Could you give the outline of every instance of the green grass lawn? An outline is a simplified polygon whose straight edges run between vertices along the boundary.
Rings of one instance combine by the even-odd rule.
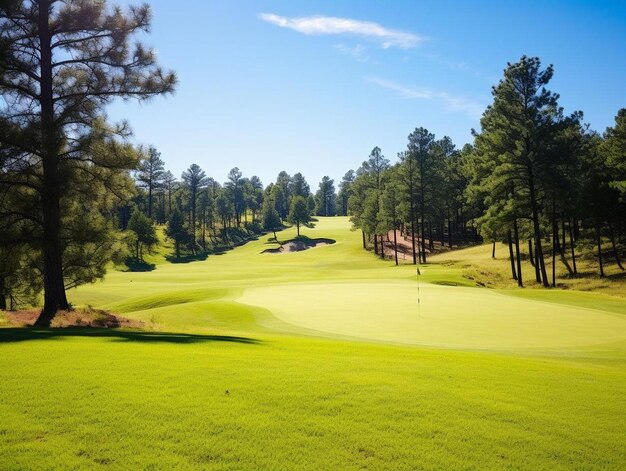
[[[626,468],[626,299],[613,296],[578,292],[474,288],[463,267],[444,261],[424,267],[418,283],[415,268],[380,261],[360,248],[360,233],[351,232],[346,218],[322,218],[315,229],[303,229],[303,235],[336,239],[337,243],[296,253],[260,254],[268,246],[268,235],[225,254],[186,264],[157,263],[155,271],[139,273],[111,271],[104,282],[69,292],[72,303],[91,305],[155,324],[156,332],[0,329],[0,469],[393,469],[622,469]],[[284,241],[295,236],[295,228],[278,234]]]

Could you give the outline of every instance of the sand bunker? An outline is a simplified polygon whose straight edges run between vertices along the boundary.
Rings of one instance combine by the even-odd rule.
[[[267,249],[261,253],[275,253],[273,254],[282,253],[297,252],[305,250],[316,247],[334,244],[336,241],[332,239],[319,238],[317,239],[295,239],[282,243],[280,247]]]

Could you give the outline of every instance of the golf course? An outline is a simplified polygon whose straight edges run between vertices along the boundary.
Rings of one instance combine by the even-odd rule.
[[[361,235],[345,217],[321,217],[314,228],[303,228],[303,237],[333,239],[333,243],[295,252],[262,253],[278,245],[267,235],[225,253],[190,263],[169,263],[155,255],[156,269],[144,272],[109,270],[104,281],[70,290],[68,296],[75,307],[94,307],[145,323],[142,329],[0,328],[0,469],[325,469],[625,469],[626,460],[626,298],[572,290],[494,289],[479,287],[451,262],[439,263],[436,255],[417,272],[415,265],[383,261],[361,248]],[[296,237],[295,227],[276,233],[282,242]],[[490,256],[491,245],[484,245],[485,258]]]

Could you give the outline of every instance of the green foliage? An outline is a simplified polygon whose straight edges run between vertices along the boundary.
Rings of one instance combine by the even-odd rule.
[[[311,214],[306,200],[302,195],[297,195],[292,198],[290,210],[287,221],[293,224],[296,224],[297,228],[297,235],[300,236],[300,225],[307,225],[311,220]]]
[[[605,157],[608,166],[611,170],[612,174],[612,180],[609,185],[620,192],[622,202],[626,203],[626,108],[621,108],[615,118],[615,123],[614,127],[609,127],[605,132],[601,150]]]
[[[333,216],[336,212],[336,196],[334,184],[334,181],[325,175],[319,185],[319,188],[315,195],[315,201],[316,205],[315,210],[315,214],[319,216]]]
[[[150,146],[145,152],[141,148],[141,161],[138,169],[136,173],[136,178],[140,186],[147,190],[147,214],[148,218],[153,218],[153,196],[156,190],[161,189],[165,184],[165,176],[164,161],[160,158],[160,154],[154,147]]]
[[[133,233],[132,242],[135,248],[135,258],[136,262],[140,263],[144,261],[143,256],[144,247],[149,252],[159,242],[154,225],[151,219],[136,208],[134,208],[128,223],[128,227],[127,229]]]
[[[274,205],[270,199],[266,199],[263,203],[262,214],[262,225],[264,230],[273,232],[276,238],[276,231],[282,229],[282,223],[279,214]]]
[[[176,258],[181,258],[181,252],[182,248],[191,243],[193,243],[194,238],[185,225],[183,217],[179,211],[175,210],[169,219],[165,233],[174,243],[175,254]]]
[[[341,182],[339,184],[338,200],[337,215],[342,216],[349,216],[349,209],[348,203],[351,193],[351,186],[354,181],[356,176],[354,170],[349,170],[342,178]]]

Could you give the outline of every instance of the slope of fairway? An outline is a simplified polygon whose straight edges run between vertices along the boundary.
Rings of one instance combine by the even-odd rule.
[[[112,272],[105,283],[81,288],[71,295],[80,304],[90,304],[88,300],[98,300],[96,306],[154,323],[177,328],[201,331],[273,331],[349,337],[381,341],[459,348],[515,350],[574,348],[613,343],[626,340],[626,315],[626,299],[593,295],[581,302],[580,293],[538,290],[494,290],[472,287],[470,281],[462,278],[462,269],[436,264],[423,267],[419,278],[420,308],[418,313],[418,283],[414,266],[408,265],[396,267],[389,262],[383,262],[361,249],[359,233],[351,232],[346,218],[323,218],[314,229],[306,230],[310,236],[332,238],[337,243],[297,253],[267,254],[264,250],[278,245],[267,241],[268,235],[226,254],[187,264],[161,264],[155,271],[146,273]],[[293,228],[279,234],[284,241],[293,235]]]
[[[570,291],[496,290],[475,287],[455,265],[431,264],[421,270],[419,312],[415,266],[395,266],[361,249],[361,234],[349,230],[348,218],[321,218],[315,229],[303,229],[305,236],[336,239],[334,244],[296,253],[262,254],[264,249],[277,246],[265,236],[228,253],[188,264],[161,263],[151,272],[109,272],[105,281],[70,291],[69,299],[77,305],[92,305],[156,324],[157,331],[0,329],[0,469],[216,469],[343,469],[452,470],[483,469],[626,469],[626,327],[626,302],[622,298]],[[278,233],[283,241],[295,236],[294,228]]]
[[[626,317],[594,310],[556,304],[552,305],[503,295],[487,289],[442,286],[422,283],[419,290],[419,307],[416,281],[342,283],[304,283],[247,289],[239,301],[246,304],[262,306],[283,321],[318,331],[376,340],[458,348],[502,349],[575,347],[617,342],[626,339]]]

